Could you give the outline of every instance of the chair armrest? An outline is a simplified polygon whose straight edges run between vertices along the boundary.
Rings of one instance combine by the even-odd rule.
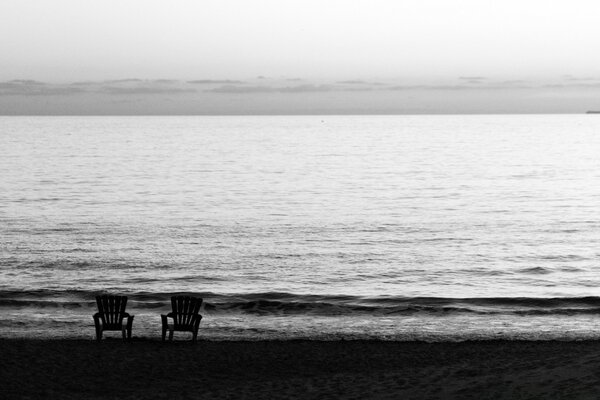
[[[134,316],[126,312],[125,311],[122,315],[121,323],[123,323],[123,320],[127,319],[127,325],[130,325],[132,323]]]

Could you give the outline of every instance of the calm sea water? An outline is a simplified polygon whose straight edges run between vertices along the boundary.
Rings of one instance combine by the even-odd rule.
[[[205,298],[201,336],[213,339],[359,338],[449,340],[472,338],[600,338],[600,245],[600,118],[593,115],[509,115],[503,116],[89,117],[0,117],[0,337],[93,337],[94,295],[106,292],[129,295],[128,311],[136,315],[133,335],[160,336],[160,313],[168,310],[169,295],[188,292]]]

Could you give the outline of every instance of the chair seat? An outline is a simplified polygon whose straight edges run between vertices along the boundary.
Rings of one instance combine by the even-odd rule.
[[[107,324],[102,326],[102,330],[107,331],[118,331],[125,330],[127,327],[127,323],[123,322],[125,323],[117,324]]]
[[[170,323],[168,324],[167,325],[167,329],[170,331],[187,331],[192,332],[194,331],[194,327],[193,326],[185,325],[178,325]]]

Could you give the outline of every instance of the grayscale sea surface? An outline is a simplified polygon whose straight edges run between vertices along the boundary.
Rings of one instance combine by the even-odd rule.
[[[593,115],[464,115],[458,116],[59,117],[0,117],[0,337],[92,337],[96,293],[116,293],[129,295],[128,311],[135,315],[134,336],[160,337],[160,313],[168,311],[170,294],[187,293],[205,298],[200,337],[211,339],[338,339],[451,340],[497,338],[600,338],[600,117]]]

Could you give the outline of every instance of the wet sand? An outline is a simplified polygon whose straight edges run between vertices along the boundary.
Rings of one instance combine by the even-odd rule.
[[[521,342],[497,341],[440,343],[360,341],[214,342],[199,341],[196,345],[183,340],[167,343],[140,339],[125,343],[111,338],[100,342],[77,340],[31,340],[1,339],[0,344],[0,373],[1,397],[5,399],[28,398],[93,399],[199,399],[528,399],[554,398],[585,399],[600,398],[600,342]]]

